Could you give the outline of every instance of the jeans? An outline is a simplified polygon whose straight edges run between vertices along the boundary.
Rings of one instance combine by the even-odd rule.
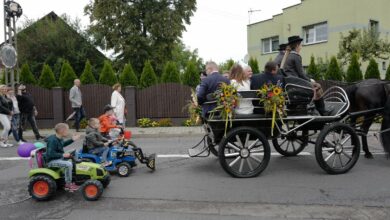
[[[26,124],[26,121],[28,121],[33,131],[35,136],[37,139],[42,136],[39,133],[38,127],[37,126],[35,117],[34,112],[30,112],[32,113],[21,113],[21,116],[19,130],[19,138],[22,139],[23,139],[23,130]]]
[[[12,116],[11,123],[11,131],[15,140],[15,141],[19,142],[20,140],[18,130],[19,132],[20,122],[20,114],[15,114]]]
[[[11,122],[9,116],[4,114],[0,114],[0,123],[1,123],[3,127],[3,132],[2,130],[1,137],[2,141],[6,141],[8,140],[8,136],[9,132],[11,129]]]
[[[48,167],[64,168],[64,172],[65,182],[66,184],[70,184],[72,181],[72,171],[73,167],[72,162],[63,160],[64,159],[55,159],[57,160],[53,160],[48,163]]]
[[[89,150],[89,153],[92,154],[101,155],[102,157],[102,162],[106,162],[107,160],[109,149],[108,147],[99,147]]]
[[[81,107],[75,108],[72,109],[76,112],[75,117],[75,126],[76,130],[79,130],[80,126],[80,122],[85,116],[85,111],[82,105]]]

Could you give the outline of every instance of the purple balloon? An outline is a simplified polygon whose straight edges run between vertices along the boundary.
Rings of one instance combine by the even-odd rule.
[[[17,150],[18,155],[21,157],[30,157],[31,151],[35,149],[36,149],[35,145],[31,143],[26,143],[19,145],[19,146]]]

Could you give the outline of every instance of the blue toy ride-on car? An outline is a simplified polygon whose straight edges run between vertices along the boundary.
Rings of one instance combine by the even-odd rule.
[[[141,163],[146,164],[147,167],[155,171],[155,153],[148,156],[145,156],[141,148],[138,148],[130,139],[131,134],[129,135],[125,132],[124,136],[118,139],[117,143],[114,147],[111,143],[110,147],[106,161],[111,162],[110,165],[105,167],[106,170],[110,172],[115,172],[121,177],[126,177],[130,174],[132,167],[136,166],[136,159],[138,159]],[[84,147],[79,151],[78,158],[83,161],[98,163],[102,163],[101,155],[99,155],[88,153],[88,149]]]

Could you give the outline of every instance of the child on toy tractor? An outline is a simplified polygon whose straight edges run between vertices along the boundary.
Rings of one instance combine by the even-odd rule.
[[[75,191],[79,188],[72,180],[72,173],[73,167],[72,162],[65,160],[66,158],[70,159],[71,155],[67,153],[64,153],[64,148],[80,138],[80,135],[73,135],[72,139],[64,140],[64,138],[68,136],[69,132],[69,126],[64,123],[60,123],[55,126],[55,134],[50,136],[46,138],[47,146],[47,150],[44,156],[45,161],[48,167],[64,168],[65,186],[65,190],[71,191]]]
[[[101,161],[103,166],[107,166],[111,165],[111,161],[107,161],[107,158],[109,150],[109,145],[112,143],[99,132],[100,124],[99,119],[95,118],[90,118],[88,122],[88,125],[86,129],[86,134],[85,139],[83,145],[83,153],[87,153],[94,154],[100,156],[102,156],[102,161]]]
[[[111,129],[116,128],[121,128],[121,126],[116,125],[116,124],[113,119],[114,113],[113,109],[115,108],[109,105],[106,105],[104,108],[104,114],[99,117],[100,125],[100,131],[103,136],[107,138]]]

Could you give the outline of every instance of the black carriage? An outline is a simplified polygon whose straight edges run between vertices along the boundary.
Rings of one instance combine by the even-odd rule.
[[[340,174],[348,172],[356,163],[360,154],[360,143],[355,128],[347,123],[350,116],[348,112],[350,103],[346,92],[340,87],[331,87],[323,95],[328,113],[327,117],[315,113],[314,106],[309,105],[312,99],[312,88],[310,83],[293,77],[286,77],[285,82],[285,90],[287,94],[286,105],[287,116],[275,124],[274,134],[271,136],[271,127],[272,119],[270,115],[263,114],[241,115],[235,115],[232,121],[232,126],[228,128],[225,136],[225,120],[217,116],[207,118],[203,118],[203,125],[206,132],[204,148],[193,148],[188,151],[191,157],[202,156],[206,152],[207,157],[211,153],[219,157],[219,162],[225,171],[234,177],[254,177],[259,175],[268,165],[271,155],[270,140],[276,151],[285,156],[294,156],[300,153],[309,143],[315,144],[315,157],[320,167],[329,174]],[[260,101],[256,91],[239,92],[241,99],[248,99],[254,101]],[[311,142],[309,137],[319,132],[315,142]]]

